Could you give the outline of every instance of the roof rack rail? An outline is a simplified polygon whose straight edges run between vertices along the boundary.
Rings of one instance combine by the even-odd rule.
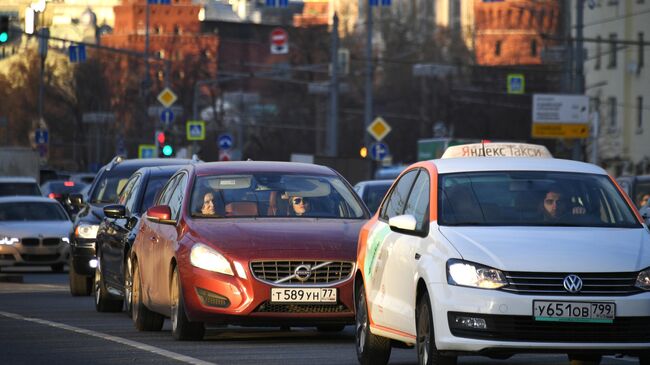
[[[125,159],[124,156],[120,155],[116,155],[109,163],[106,169],[108,171],[109,171],[114,167]]]

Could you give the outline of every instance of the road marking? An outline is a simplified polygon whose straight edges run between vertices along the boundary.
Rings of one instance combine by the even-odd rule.
[[[9,318],[31,322],[49,326],[69,331],[87,335],[114,342],[159,355],[165,357],[189,364],[200,365],[217,365],[217,364],[205,361],[188,356],[176,353],[138,342],[94,331],[68,325],[62,323],[54,322],[37,318],[24,317],[20,315],[12,313],[0,311],[0,315]]]
[[[7,293],[18,293],[41,292],[67,291],[68,287],[64,285],[48,284],[37,284],[15,283],[3,283],[0,287],[0,293],[4,294]]]

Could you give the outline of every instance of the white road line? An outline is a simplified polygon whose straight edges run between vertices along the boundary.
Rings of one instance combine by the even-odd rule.
[[[200,365],[217,365],[217,364],[205,361],[188,356],[176,353],[138,342],[94,331],[68,325],[62,323],[54,322],[37,318],[24,317],[20,315],[12,313],[0,311],[0,315],[9,318],[31,322],[79,333],[118,343],[139,349],[182,362],[189,364]]]

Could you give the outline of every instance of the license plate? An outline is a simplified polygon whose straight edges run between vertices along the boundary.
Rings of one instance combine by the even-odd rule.
[[[337,293],[336,288],[271,288],[271,303],[337,303]]]
[[[606,323],[613,323],[616,311],[616,304],[609,302],[579,302],[557,301],[533,301],[533,313],[535,320],[542,321],[573,322]]]

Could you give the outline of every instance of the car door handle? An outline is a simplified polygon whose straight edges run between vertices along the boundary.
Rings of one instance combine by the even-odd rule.
[[[422,257],[421,256],[419,253],[415,253],[415,259],[418,260]]]

